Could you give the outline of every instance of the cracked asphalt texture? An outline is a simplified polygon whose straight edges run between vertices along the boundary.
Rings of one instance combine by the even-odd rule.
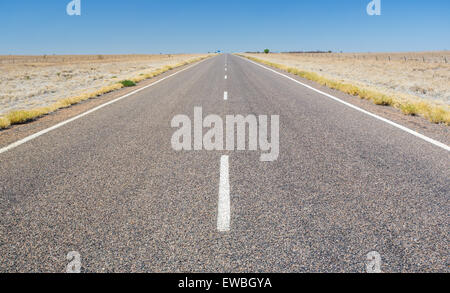
[[[222,55],[207,60],[156,85],[75,121],[0,155],[0,272],[65,272],[67,252],[77,251],[81,254],[82,272],[364,272],[368,253],[375,250],[382,256],[382,272],[449,272],[449,235],[450,157],[448,152],[389,125],[327,98],[236,56]],[[260,151],[212,152],[202,151],[176,152],[171,149],[171,138],[175,130],[169,126],[174,115],[185,114],[193,118],[194,107],[202,106],[204,115],[280,115],[280,156],[276,162],[259,162]],[[220,157],[225,154],[230,155],[231,232],[219,233],[216,228]],[[228,101],[223,100],[223,92],[228,90]]]

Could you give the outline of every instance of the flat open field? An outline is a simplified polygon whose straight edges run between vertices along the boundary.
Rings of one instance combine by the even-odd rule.
[[[172,66],[206,55],[184,55],[92,55],[50,56],[0,56],[0,116],[14,110],[35,108],[49,105],[61,99],[76,96],[95,91],[123,80],[147,74],[166,66]]]
[[[346,53],[296,53],[264,54],[243,54],[245,55],[303,70],[316,73],[326,78],[351,84],[393,96],[402,100],[426,100],[432,103],[450,105],[450,51],[436,52],[398,53],[360,53],[356,54]]]

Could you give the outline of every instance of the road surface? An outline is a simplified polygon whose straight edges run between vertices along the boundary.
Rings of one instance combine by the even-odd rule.
[[[367,253],[375,251],[381,258],[380,269],[384,272],[449,272],[449,233],[450,161],[449,151],[380,120],[327,97],[237,56],[219,54],[143,90],[37,137],[0,154],[0,272],[65,272],[69,261],[65,258],[70,251],[79,252],[82,272],[366,272]],[[170,126],[173,116],[183,114],[193,117],[194,107],[202,107],[204,115],[280,115],[280,156],[275,162],[260,162],[261,151],[174,151],[170,142],[175,129]],[[220,201],[221,178],[229,183],[229,200]]]

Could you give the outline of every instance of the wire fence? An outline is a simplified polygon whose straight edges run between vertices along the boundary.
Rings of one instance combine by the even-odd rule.
[[[159,55],[52,55],[30,56],[19,56],[15,55],[5,56],[0,56],[0,64],[20,64],[47,63],[51,64],[58,63],[83,62],[113,62],[130,61],[151,60],[155,58],[161,59],[163,57],[170,59],[174,57],[170,54],[161,54]]]
[[[450,60],[450,52],[438,53],[426,53],[422,54],[418,53],[402,54],[394,53],[396,54],[380,53],[367,53],[369,54],[357,53],[353,54],[347,53],[299,53],[295,52],[293,53],[284,53],[287,54],[298,55],[298,56],[314,58],[331,58],[335,60],[367,60],[389,62],[410,62],[433,63],[448,64]]]

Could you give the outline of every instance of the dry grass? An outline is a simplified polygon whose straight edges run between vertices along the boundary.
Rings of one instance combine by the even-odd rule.
[[[0,117],[0,129],[8,128],[11,124],[10,120],[4,117]]]
[[[144,63],[149,61],[154,62],[177,60],[180,58],[191,58],[196,54],[178,54],[174,55],[170,54],[161,54],[159,55],[54,55],[32,56],[14,55],[4,56],[0,55],[0,65],[15,65],[13,66],[24,65],[49,66],[59,65],[86,64],[120,63],[123,62],[133,62]]]
[[[211,55],[202,55],[199,57],[192,58],[192,55],[188,55],[183,57],[181,62],[175,63],[172,62],[173,65],[166,65],[161,68],[145,73],[141,73],[137,76],[130,78],[129,83],[125,83],[122,81],[118,81],[110,85],[104,86],[98,89],[77,95],[59,99],[56,101],[47,105],[30,109],[22,109],[12,110],[0,116],[0,129],[4,129],[9,127],[12,125],[26,123],[53,112],[59,109],[68,107],[86,100],[91,99],[127,86],[132,83],[135,84],[147,79],[155,77],[163,73],[178,67],[192,63],[197,62],[209,57]],[[88,56],[73,57],[71,60],[66,55],[64,60],[69,59],[71,63],[78,58],[89,60]],[[101,57],[97,56],[95,60],[111,62],[107,57]],[[25,62],[30,61],[24,57],[22,58],[18,58],[15,62],[18,60]],[[133,60],[136,58],[145,58],[142,56],[132,56]],[[113,57],[115,58],[125,58],[125,56],[120,57]],[[63,58],[59,56],[59,57],[51,56],[55,58]],[[29,80],[29,78],[25,78],[25,80]]]
[[[437,102],[433,100],[428,100],[418,97],[410,97],[405,94],[398,96],[387,91],[374,90],[373,87],[360,85],[359,81],[356,86],[355,84],[331,79],[315,72],[301,70],[297,67],[291,67],[285,64],[281,64],[271,61],[267,55],[260,55],[256,57],[254,54],[240,54],[242,56],[257,62],[281,69],[288,72],[318,83],[321,85],[344,92],[348,94],[372,101],[375,105],[392,106],[401,110],[406,115],[421,115],[433,123],[450,125],[450,106],[443,101]],[[444,91],[449,91],[449,83],[444,84]],[[271,54],[274,55],[291,55],[289,54]]]

